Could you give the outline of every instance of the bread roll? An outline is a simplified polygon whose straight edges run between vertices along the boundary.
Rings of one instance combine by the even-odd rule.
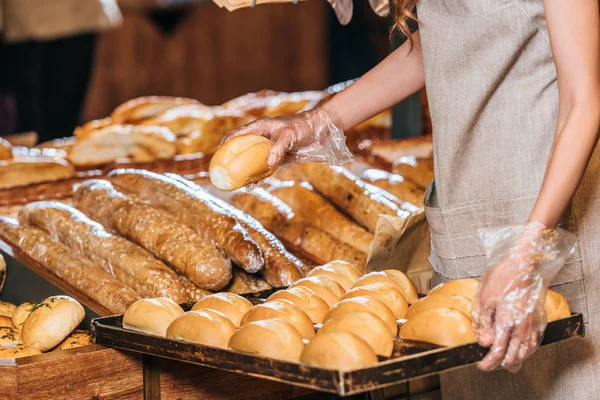
[[[25,321],[31,312],[33,307],[34,307],[36,303],[26,302],[19,305],[13,312],[12,317],[12,322],[16,329],[20,330]]]
[[[333,306],[324,318],[324,324],[326,324],[330,321],[343,315],[355,312],[369,312],[380,318],[386,325],[392,337],[396,337],[398,330],[398,325],[391,310],[381,301],[373,297],[357,297],[355,298],[345,299]]]
[[[197,100],[180,97],[158,96],[145,96],[132,99],[118,106],[110,115],[114,123],[122,123],[133,124],[138,123],[145,119],[155,116],[175,107],[187,104],[192,104],[201,105]]]
[[[313,323],[318,324],[322,323],[325,315],[329,309],[327,302],[317,295],[314,291],[302,286],[300,286],[278,291],[267,298],[266,302],[282,299],[293,303],[307,313]]]
[[[219,189],[229,191],[237,189],[265,178],[273,173],[274,169],[268,166],[267,161],[271,147],[271,141],[259,135],[244,135],[235,137],[223,144],[215,153],[210,161],[209,170],[210,179],[213,185]]]
[[[223,314],[229,318],[236,328],[239,326],[243,316],[253,307],[253,304],[248,300],[238,295],[232,293],[224,292],[222,293],[216,293],[209,296],[205,297],[199,301],[192,307],[192,311],[197,311],[205,309],[209,309],[217,311]]]
[[[89,345],[93,343],[91,335],[87,331],[83,330],[75,330],[60,343],[51,351],[59,351],[71,349],[85,346]]]
[[[18,344],[20,345],[0,346],[0,358],[9,359],[13,359],[31,356],[33,355],[42,354],[39,350],[31,347]]]
[[[417,314],[410,318],[407,322],[403,324],[400,330],[400,338],[427,342],[442,346],[453,347],[475,342],[475,339],[471,325],[471,319],[462,312],[455,309],[445,308],[440,308],[424,311]]]
[[[22,327],[21,334],[23,344],[37,349],[43,352],[48,350],[54,347],[62,341],[82,322],[85,316],[85,312],[82,306],[77,301],[70,297],[66,296],[52,296],[35,305]]]
[[[87,122],[82,125],[75,128],[73,134],[76,139],[79,140],[83,139],[94,133],[95,131],[113,124],[114,122],[109,116],[104,118],[95,120],[91,120]],[[39,145],[35,147],[40,147]]]
[[[431,294],[413,303],[406,313],[406,319],[409,319],[413,317],[417,314],[425,311],[443,308],[455,309],[460,311],[470,317],[470,305],[456,298],[442,294]]]
[[[343,315],[327,322],[319,332],[319,334],[324,333],[338,333],[342,332],[354,334],[367,343],[377,355],[388,357],[392,355],[394,344],[393,338],[389,335],[389,331],[386,325],[380,318],[369,312],[356,312]]]
[[[280,299],[274,300],[255,306],[246,313],[242,319],[241,326],[251,322],[270,319],[282,319],[291,323],[305,339],[309,339],[315,336],[315,332],[313,324],[307,313],[290,301]]]
[[[547,322],[551,322],[571,316],[571,310],[565,298],[560,294],[552,290],[548,290],[545,302],[545,311],[547,315]]]
[[[18,330],[17,330],[12,327],[4,326],[0,326],[0,346],[15,344],[20,344],[22,343],[20,335]]]
[[[381,301],[389,307],[396,319],[404,319],[409,308],[408,304],[403,294],[395,287],[391,285],[383,283],[373,283],[368,285],[363,286],[352,289],[345,294],[342,298],[342,300],[359,297],[373,297]]]
[[[329,277],[320,275],[301,279],[290,286],[295,287],[301,286],[313,290],[317,295],[325,300],[331,308],[344,294],[345,292],[342,286]]]
[[[231,338],[229,343],[229,347],[234,350],[259,356],[293,362],[297,362],[300,358],[304,345],[301,334],[290,323],[285,320],[279,319],[271,319],[259,321],[251,322],[242,326]]]
[[[2,138],[0,138],[0,160],[9,160],[13,158],[12,151],[12,146],[6,139]]]
[[[307,345],[302,353],[300,360],[301,362],[326,369],[348,371],[372,366],[378,362],[377,355],[370,346],[357,336],[351,333],[341,332],[333,333],[320,333]]]
[[[128,308],[123,317],[122,324],[123,328],[161,336],[165,336],[168,326],[178,317],[184,313],[183,309],[173,301],[167,298],[157,298],[155,299],[142,299],[137,301]]]
[[[0,302],[0,316],[6,316],[12,319],[12,315],[14,311],[17,307],[15,304],[7,302],[1,301]]]
[[[332,268],[325,264],[325,265],[317,267],[310,271],[307,277],[318,276],[328,276],[343,287],[344,291],[350,290],[354,283],[352,279],[338,273]]]
[[[353,283],[363,276],[363,273],[354,265],[348,262],[340,260],[334,260],[320,267],[335,271],[337,274],[342,275],[351,280]]]
[[[356,281],[352,288],[353,289],[357,288],[362,287],[376,283],[381,283],[393,286],[395,288],[400,291],[407,301],[408,302],[407,296],[412,298],[412,294],[406,292],[405,288],[395,280],[390,277],[386,272],[382,271],[378,272],[372,272],[365,275],[363,277]]]
[[[430,291],[428,295],[435,294],[444,294],[448,296],[457,295],[465,297],[472,301],[475,295],[477,289],[479,285],[479,280],[472,278],[466,278],[464,279],[454,280],[443,283],[437,286]]]
[[[397,270],[390,269],[383,271],[389,278],[393,280],[402,287],[401,291],[404,295],[408,303],[411,304],[418,300],[418,294],[416,288],[411,280],[404,272]]]
[[[226,315],[217,311],[209,309],[198,311],[189,311],[178,317],[171,323],[167,329],[166,334],[167,338],[181,340],[221,348],[227,348],[230,338],[236,331],[236,327]]]
[[[0,318],[0,327],[7,327],[15,329],[16,328],[13,323],[11,318],[6,316],[1,315]]]

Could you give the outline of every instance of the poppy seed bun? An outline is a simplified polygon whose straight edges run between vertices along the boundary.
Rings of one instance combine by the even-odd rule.
[[[459,295],[467,298],[472,301],[474,297],[479,284],[479,280],[472,278],[467,278],[463,279],[455,280],[443,283],[437,286],[430,291],[428,295],[435,294],[444,294],[448,296]]]
[[[0,316],[6,316],[10,318],[12,318],[12,314],[17,307],[16,305],[8,302],[0,301]]]
[[[178,317],[168,326],[165,337],[169,338],[221,348],[227,348],[230,338],[236,331],[236,327],[232,321],[224,314],[211,309],[206,309],[198,311],[189,311]]]
[[[406,314],[406,319],[410,319],[417,314],[424,311],[442,308],[447,308],[459,310],[470,317],[470,307],[467,307],[464,301],[460,301],[453,297],[447,296],[443,294],[431,294],[413,303]]]
[[[229,348],[241,352],[259,356],[293,362],[298,362],[304,346],[302,337],[298,331],[287,321],[280,319],[271,319],[266,320],[250,322],[240,327],[238,331],[234,333],[229,342]]]
[[[395,287],[391,285],[383,283],[373,283],[368,285],[363,286],[352,289],[345,294],[342,298],[342,300],[351,298],[367,296],[365,297],[375,296],[375,298],[381,301],[389,307],[396,319],[401,319],[405,318],[406,313],[409,308],[407,301],[401,292]]]
[[[300,286],[305,287],[311,290],[324,300],[326,301],[329,307],[333,306],[341,297],[345,292],[342,286],[329,277],[321,275],[310,277],[300,279],[294,283],[289,287],[296,287]]]
[[[328,321],[319,331],[319,333],[335,333],[342,332],[354,334],[367,343],[377,355],[388,357],[392,355],[394,344],[393,338],[389,335],[389,331],[385,323],[377,316],[369,312],[353,312],[355,313],[346,314]]]
[[[72,298],[67,296],[52,296],[35,305],[33,310],[26,319],[21,330],[21,338],[24,345],[35,348],[43,352],[52,349],[66,338],[83,320],[85,316],[85,312],[81,304]]]
[[[290,301],[307,313],[313,323],[318,324],[322,323],[323,319],[329,308],[328,304],[320,297],[311,290],[303,286],[300,286],[278,291],[267,298],[266,302],[281,299]]]
[[[563,296],[556,292],[549,289],[545,301],[545,309],[547,316],[547,322],[551,322],[568,317],[572,314],[569,306],[566,300]]]
[[[451,347],[476,342],[471,324],[471,319],[462,312],[455,309],[445,308],[438,308],[429,310],[416,314],[405,322],[400,329],[400,338],[427,342],[442,346]]]
[[[123,328],[165,337],[168,326],[178,317],[184,313],[183,309],[171,299],[165,298],[157,298],[153,299],[142,299],[135,302],[128,308],[123,317]]]
[[[392,311],[381,301],[373,297],[357,297],[340,301],[340,302],[330,309],[324,319],[324,324],[326,324],[330,321],[343,315],[355,312],[369,312],[380,318],[386,325],[392,337],[397,336],[398,327],[397,322],[393,315]]]
[[[31,312],[32,308],[36,305],[34,303],[26,302],[20,305],[13,311],[12,318],[12,322],[16,329],[20,330],[25,321]]]
[[[248,300],[236,294],[227,292],[223,292],[221,293],[216,293],[205,297],[200,300],[192,307],[192,311],[198,311],[204,309],[210,309],[218,311],[227,316],[237,328],[239,326],[242,318],[247,311],[253,307],[252,303]]]
[[[356,335],[344,332],[324,333],[320,332],[304,349],[300,358],[301,362],[326,369],[347,371],[354,370],[371,366],[378,362],[377,356],[371,347]]]
[[[310,318],[305,311],[289,301],[280,299],[278,300],[273,300],[269,302],[257,305],[248,311],[241,321],[242,326],[251,322],[270,319],[282,319],[287,321],[296,328],[303,338],[308,339],[312,338],[315,334],[314,326]]]

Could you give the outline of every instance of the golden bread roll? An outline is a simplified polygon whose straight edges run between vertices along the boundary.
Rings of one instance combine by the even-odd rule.
[[[403,294],[395,287],[391,285],[383,283],[374,283],[367,285],[352,289],[345,294],[342,298],[342,300],[358,297],[369,297],[373,296],[388,306],[396,319],[401,319],[405,318],[409,306]]]
[[[17,307],[15,304],[8,302],[0,301],[0,316],[5,316],[11,318],[14,311]]]
[[[363,275],[358,268],[354,265],[348,262],[340,260],[334,260],[322,266],[322,268],[327,268],[327,269],[335,271],[337,274],[342,275],[349,279],[354,283]]]
[[[251,322],[270,319],[282,319],[291,323],[305,339],[311,339],[315,334],[315,330],[312,321],[306,312],[288,300],[278,299],[280,300],[274,300],[255,306],[246,313],[242,319],[241,326]]]
[[[414,315],[403,324],[400,330],[400,338],[427,342],[442,346],[453,347],[475,342],[475,337],[473,332],[471,319],[461,311],[449,308],[438,308],[424,311]]]
[[[393,280],[402,287],[401,291],[405,297],[408,303],[411,304],[418,300],[418,294],[415,286],[411,279],[404,273],[402,271],[390,269],[383,271],[389,278]]]
[[[227,316],[236,327],[239,327],[242,317],[254,306],[251,302],[243,297],[232,293],[225,292],[221,293],[216,293],[205,297],[200,300],[192,307],[192,311],[198,311],[204,309],[209,309],[217,311]]]
[[[374,297],[357,297],[353,298],[347,299],[341,301],[332,307],[326,315],[324,319],[324,324],[327,324],[329,321],[349,313],[358,312],[369,312],[380,318],[386,325],[392,337],[396,337],[398,330],[398,324],[392,312],[382,301],[378,300]]]
[[[301,335],[295,327],[285,320],[279,319],[271,319],[259,321],[251,322],[242,326],[231,338],[229,342],[229,348],[241,352],[259,356],[293,362],[297,362],[300,358],[304,345]]]
[[[477,289],[479,285],[479,280],[472,278],[464,278],[466,279],[461,279],[450,281],[440,284],[431,290],[428,295],[435,294],[444,294],[448,296],[457,295],[465,297],[472,301],[474,298]]]
[[[545,302],[545,310],[547,317],[547,322],[551,322],[571,316],[571,310],[565,298],[560,294],[552,290],[548,290]]]
[[[6,139],[2,138],[0,138],[0,160],[9,160],[13,158],[12,151],[12,146]]]
[[[52,351],[59,351],[82,347],[89,345],[93,343],[91,335],[87,331],[83,330],[75,330],[53,349]]]
[[[65,160],[42,161],[31,158],[29,159],[23,159],[12,161],[0,161],[0,189],[2,189],[19,186],[24,186],[36,183],[55,181],[72,177],[75,175],[75,170]]]
[[[320,297],[313,291],[305,287],[300,286],[278,291],[267,298],[266,302],[282,299],[292,302],[306,312],[313,323],[318,324],[322,323],[323,319],[329,308],[327,302]]]
[[[242,135],[231,139],[226,142],[216,151],[211,160],[209,166],[209,173],[210,179],[213,185],[220,190],[229,191],[238,189],[249,184],[257,182],[265,178],[273,173],[275,169],[268,166],[267,162],[271,146],[271,141],[259,135]]]
[[[330,333],[319,333],[305,348],[300,358],[301,362],[326,369],[348,371],[372,366],[378,362],[377,355],[370,346],[357,336],[351,333],[341,332]]]
[[[353,284],[354,283],[352,279],[340,274],[326,264],[325,265],[317,267],[310,271],[307,277],[318,276],[328,276],[343,287],[344,291],[350,290]]]
[[[392,355],[394,344],[393,338],[389,335],[389,331],[385,323],[377,316],[369,312],[355,312],[340,316],[329,321],[319,330],[319,334],[324,333],[337,333],[342,332],[354,334],[367,343],[377,355],[388,357]]]
[[[0,346],[0,358],[9,359],[13,359],[31,356],[40,354],[42,353],[38,349],[23,345],[19,344],[18,345]]]
[[[392,278],[383,271],[378,272],[371,272],[358,279],[352,287],[352,289],[362,287],[376,283],[381,283],[393,286],[395,288],[402,293],[405,298],[409,304],[407,297],[412,297],[410,293],[406,293],[405,287]]]
[[[141,122],[142,120],[156,116],[172,108],[187,104],[191,104],[202,105],[197,100],[181,97],[159,96],[145,96],[132,99],[120,105],[112,112],[110,116],[115,124],[125,123],[128,124],[133,124]]]
[[[301,286],[313,290],[317,295],[325,300],[331,308],[344,294],[345,292],[342,286],[329,277],[320,275],[301,279],[292,284],[290,287],[296,287]]]
[[[406,319],[410,319],[417,314],[425,311],[443,308],[457,309],[470,317],[470,304],[464,302],[456,298],[456,296],[449,296],[442,294],[437,294],[433,293],[419,300],[411,305],[406,314]]]
[[[13,312],[12,317],[12,322],[16,329],[20,330],[25,321],[31,312],[33,307],[34,307],[36,303],[26,302],[19,305]]]
[[[0,326],[0,346],[15,344],[20,344],[22,343],[19,331],[12,327]]]
[[[95,131],[113,124],[112,118],[106,116],[106,118],[94,120],[89,121],[82,125],[75,128],[73,134],[77,139],[83,139],[91,135]]]
[[[170,299],[166,298],[156,298],[154,299],[142,299],[135,302],[128,308],[124,315],[122,324],[123,328],[161,336],[165,336],[168,326],[178,317],[185,313],[180,306]]]
[[[11,328],[16,329],[12,321],[12,318],[2,315],[0,315],[0,327],[7,327]]]
[[[236,327],[232,321],[223,313],[210,309],[206,309],[198,311],[189,311],[178,317],[168,326],[165,337],[169,338],[221,348],[227,348],[230,338],[236,331]]]
[[[43,352],[53,348],[65,339],[83,320],[85,316],[85,312],[80,303],[68,296],[51,296],[34,306],[22,327],[21,332],[21,336],[23,344],[37,349]]]

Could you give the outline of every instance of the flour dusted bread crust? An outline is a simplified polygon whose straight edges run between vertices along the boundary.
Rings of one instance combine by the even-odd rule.
[[[302,337],[296,328],[286,320],[278,319],[270,319],[250,322],[242,326],[231,338],[229,344],[230,348],[237,351],[254,355],[259,356],[293,362],[297,362],[300,358],[304,345]]]
[[[166,337],[220,348],[227,348],[230,338],[236,331],[236,327],[227,316],[217,311],[209,309],[205,309],[197,311],[189,311],[178,317],[168,326],[166,333]]]
[[[171,299],[165,298],[157,298],[153,299],[141,299],[131,305],[124,314],[122,323],[124,328],[160,336],[165,336],[168,327],[175,319],[184,313],[183,309]]]
[[[327,369],[348,371],[368,367],[378,362],[377,355],[367,343],[354,334],[345,332],[319,332],[312,341],[311,340],[302,353],[300,361],[307,364]]]
[[[192,308],[193,311],[197,311],[205,309],[209,309],[217,311],[223,314],[229,318],[236,328],[239,326],[243,317],[253,306],[250,301],[236,294],[225,292],[221,293],[216,293],[203,298],[195,304]]]

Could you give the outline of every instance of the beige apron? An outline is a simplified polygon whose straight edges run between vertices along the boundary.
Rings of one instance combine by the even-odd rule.
[[[524,223],[532,209],[541,184],[556,127],[558,100],[556,76],[544,14],[543,0],[421,0],[418,5],[427,90],[434,134],[435,180],[426,193],[426,214],[431,230],[431,261],[438,281],[467,277],[480,277],[485,269],[484,250],[477,234],[477,228]],[[587,338],[549,346],[538,350],[517,375],[506,372],[482,373],[471,367],[441,375],[443,399],[595,399],[600,397],[600,330],[598,324],[600,296],[600,152],[596,151],[583,182],[568,213],[560,225],[576,233],[579,241],[574,255],[552,283],[554,289],[564,294],[574,311],[585,313]]]

